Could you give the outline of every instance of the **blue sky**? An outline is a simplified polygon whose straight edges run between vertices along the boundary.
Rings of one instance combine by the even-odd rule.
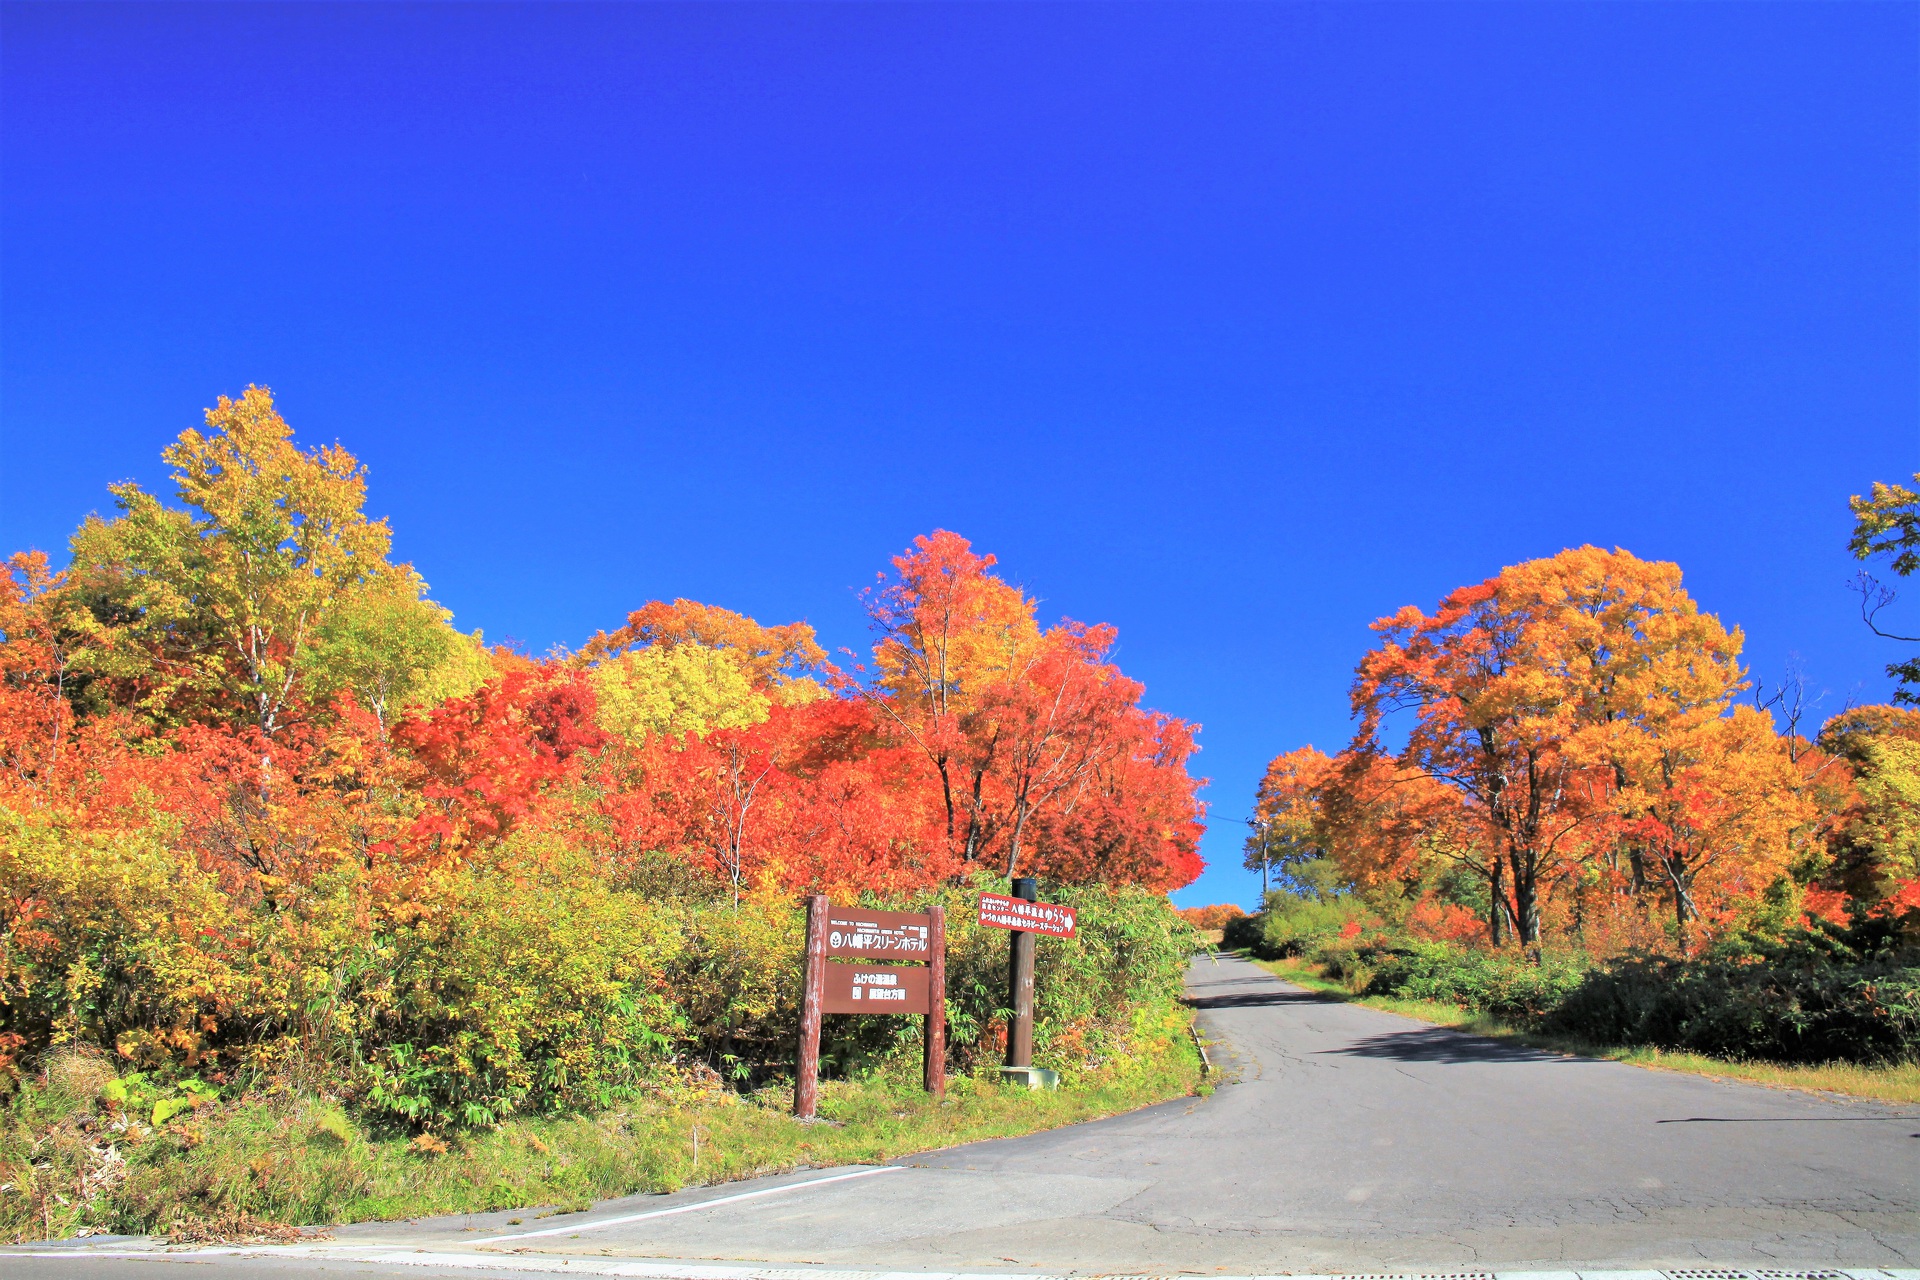
[[[55,549],[116,478],[163,482],[157,451],[220,393],[266,383],[304,441],[342,441],[371,467],[371,504],[461,623],[539,649],[578,641],[650,597],[694,596],[773,622],[806,617],[833,646],[865,642],[854,592],[920,531],[960,530],[1058,614],[1119,625],[1122,663],[1160,708],[1200,722],[1214,818],[1207,875],[1180,901],[1253,900],[1237,851],[1254,783],[1274,752],[1347,738],[1346,683],[1376,615],[1586,541],[1680,563],[1701,603],[1744,630],[1757,676],[1800,662],[1826,707],[1886,697],[1892,646],[1865,633],[1848,592],[1846,495],[1920,468],[1920,8],[1910,4],[995,6],[4,5],[0,25],[0,546]]]

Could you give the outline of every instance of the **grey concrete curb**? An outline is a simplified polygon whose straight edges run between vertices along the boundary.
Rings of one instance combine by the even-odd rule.
[[[0,1256],[79,1260],[94,1258],[177,1262],[193,1259],[268,1258],[465,1269],[488,1272],[626,1277],[642,1280],[1108,1280],[1184,1280],[1193,1273],[1126,1272],[1093,1277],[1037,1272],[869,1271],[828,1267],[657,1261],[635,1261],[577,1256],[509,1256],[421,1249],[370,1249],[318,1245],[184,1249],[6,1249]],[[1424,1271],[1208,1276],[1206,1280],[1920,1280],[1920,1269],[1831,1268],[1769,1269],[1706,1266],[1674,1269],[1521,1271],[1464,1269]]]

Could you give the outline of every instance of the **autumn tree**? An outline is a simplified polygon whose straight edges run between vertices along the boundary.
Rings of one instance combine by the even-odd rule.
[[[1178,911],[1179,916],[1196,929],[1204,931],[1222,930],[1233,921],[1247,918],[1247,911],[1234,904],[1212,904],[1207,906],[1183,908]]]
[[[746,728],[766,720],[772,705],[799,705],[828,696],[814,672],[824,670],[825,655],[805,622],[767,627],[731,610],[682,599],[670,603],[655,600],[632,612],[623,628],[599,633],[568,661],[590,670],[604,727],[637,741],[655,733],[673,738]]]
[[[1129,746],[1123,725],[1143,689],[1107,661],[1114,634],[1112,627],[1088,627],[1070,622],[1049,631],[1011,670],[992,682],[966,724],[973,776],[989,775],[997,785],[984,790],[977,780],[970,793],[980,828],[1006,831],[1006,876],[1016,877],[1022,864],[1023,842],[1035,813],[1052,807],[1068,818],[1092,787],[1103,762]],[[984,816],[995,795],[1002,797],[1000,815]]]
[[[493,667],[480,634],[464,635],[452,627],[450,612],[426,597],[426,584],[409,565],[385,566],[319,616],[309,692],[322,704],[346,696],[369,711],[383,732],[399,712],[414,706],[432,706],[470,692],[493,675]]]
[[[1499,577],[1449,594],[1431,617],[1411,605],[1373,625],[1387,641],[1361,661],[1351,697],[1361,725],[1352,751],[1374,754],[1388,715],[1410,712],[1414,719],[1398,761],[1460,791],[1481,823],[1494,874],[1493,896],[1511,902],[1511,916],[1521,945],[1539,945],[1541,883],[1554,874],[1568,838],[1590,815],[1577,803],[1573,764],[1562,748],[1572,729],[1564,691],[1548,678],[1543,651],[1553,647],[1554,618],[1540,615],[1530,602],[1502,589],[1510,586]]]
[[[1828,802],[1825,806],[1837,819],[1832,835],[1833,863],[1822,876],[1830,885],[1867,908],[1894,897],[1907,885],[1920,883],[1920,709],[1882,705],[1851,708],[1829,719],[1819,732],[1818,747],[1844,764],[1846,784],[1845,803]]]
[[[1262,898],[1270,891],[1271,870],[1277,865],[1283,872],[1324,853],[1315,830],[1320,818],[1320,790],[1334,767],[1331,759],[1310,745],[1280,754],[1269,763],[1256,793],[1254,815],[1249,824],[1253,830],[1245,842],[1245,867],[1261,871]]]
[[[449,862],[478,844],[496,839],[534,813],[545,791],[566,776],[575,757],[599,749],[606,737],[595,722],[592,685],[578,672],[548,664],[506,663],[503,671],[477,689],[408,718],[395,731],[396,738],[425,768],[419,790],[425,804],[409,838],[432,858]]]
[[[915,539],[912,551],[893,558],[894,578],[882,577],[863,597],[877,639],[873,653],[878,677],[868,694],[893,728],[925,755],[938,780],[948,840],[967,864],[977,861],[991,832],[982,794],[992,754],[967,738],[965,719],[982,706],[987,691],[1003,684],[1041,641],[1033,602],[991,573],[996,557],[974,553],[967,539],[943,529]]]
[[[74,635],[61,616],[69,612],[62,575],[53,572],[44,553],[27,552],[10,555],[0,576],[0,767],[18,786],[44,792],[58,768],[71,733],[73,715],[69,703]]]
[[[864,686],[843,675],[843,686],[869,700],[893,735],[918,751],[931,767],[952,859],[960,867],[989,865],[1009,877],[1044,867],[1057,874],[1093,877],[1132,867],[1122,878],[1189,880],[1199,869],[1193,848],[1200,811],[1184,764],[1193,749],[1191,727],[1140,708],[1142,689],[1111,662],[1114,629],[1066,621],[1042,632],[1035,619],[1036,602],[992,573],[995,561],[952,532],[937,531],[894,560],[895,574],[864,597],[876,636],[874,681]]]
[[[1855,522],[1848,548],[1860,562],[1884,557],[1888,570],[1904,579],[1920,568],[1920,494],[1902,485],[1875,482],[1869,495],[1851,497],[1849,503]],[[1885,631],[1877,620],[1882,610],[1896,601],[1896,591],[1863,569],[1856,582],[1864,621],[1880,637],[1911,643],[1920,642],[1920,637]],[[1901,686],[1893,696],[1896,703],[1920,705],[1920,657],[1888,664],[1886,670]]]
[[[805,622],[768,627],[728,609],[679,599],[672,602],[651,601],[631,613],[623,627],[596,635],[570,662],[588,668],[602,726],[641,751],[631,782],[652,772],[685,792],[686,809],[676,802],[681,838],[700,846],[696,858],[724,880],[736,909],[749,879],[782,842],[766,816],[774,797],[788,780],[781,765],[800,750],[779,725],[767,724],[776,708],[802,706],[829,696],[813,673],[823,668],[825,656]]]
[[[1195,727],[1179,718],[1135,707],[1109,724],[1113,735],[1070,806],[1052,805],[1036,811],[1033,852],[1023,864],[1032,873],[1056,880],[1087,883],[1132,883],[1168,892],[1190,883],[1204,869],[1197,847],[1204,827],[1205,807],[1195,794],[1200,783],[1186,771],[1196,748]]]
[[[443,613],[420,596],[424,586],[410,568],[388,563],[391,535],[385,522],[365,516],[365,469],[339,445],[302,451],[265,388],[250,386],[237,401],[223,396],[206,414],[206,430],[190,429],[163,452],[185,510],[172,509],[131,481],[110,487],[122,514],[112,520],[90,518],[73,537],[73,588],[99,624],[74,658],[92,677],[116,683],[127,702],[163,725],[200,721],[251,725],[268,741],[330,693],[351,691],[386,706],[429,681],[435,664],[462,654]],[[322,670],[329,657],[341,664],[336,672]]]
[[[1512,899],[1498,889],[1506,882],[1506,863],[1497,844],[1486,839],[1482,827],[1472,820],[1459,790],[1377,749],[1348,749],[1321,768],[1311,795],[1308,836],[1344,882],[1391,919],[1404,913],[1413,904],[1444,889],[1452,889],[1451,906],[1472,906],[1494,946],[1517,933]],[[1457,888],[1462,882],[1473,887],[1469,892]]]
[[[826,657],[811,626],[803,622],[766,626],[732,610],[678,598],[674,602],[651,601],[630,613],[623,627],[595,634],[572,660],[579,665],[595,666],[621,654],[646,650],[668,651],[693,648],[724,652],[750,683],[763,690],[794,686],[810,692],[820,689],[814,674],[823,668]]]
[[[742,729],[766,720],[773,702],[768,692],[756,687],[748,670],[722,650],[697,644],[654,646],[619,654],[595,666],[590,673],[602,726],[638,744],[654,736],[678,741],[690,734],[703,737],[716,731]]]
[[[1362,661],[1352,697],[1361,722],[1355,749],[1372,751],[1393,712],[1410,712],[1413,721],[1397,760],[1459,791],[1488,848],[1496,850],[1494,896],[1509,898],[1517,940],[1532,948],[1540,939],[1542,897],[1587,859],[1613,847],[1609,837],[1623,801],[1644,835],[1659,829],[1648,817],[1687,767],[1663,751],[1681,729],[1717,720],[1744,683],[1737,661],[1740,637],[1701,612],[1681,587],[1678,566],[1642,561],[1626,552],[1584,547],[1509,568],[1496,577],[1449,594],[1432,617],[1411,606],[1375,624],[1387,641]],[[1681,918],[1690,918],[1685,867],[1653,851]]]
[[[1794,767],[1766,715],[1751,707],[1737,707],[1730,715],[1699,718],[1644,737],[1630,751],[1636,758],[1616,803],[1623,819],[1618,831],[1634,850],[1645,852],[1658,878],[1656,889],[1670,903],[1679,939],[1687,941],[1692,923],[1756,898],[1787,870],[1793,852],[1789,837],[1795,825],[1809,816]]]

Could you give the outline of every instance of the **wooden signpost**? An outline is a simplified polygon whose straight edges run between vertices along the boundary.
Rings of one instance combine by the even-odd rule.
[[[984,926],[1070,938],[1076,935],[1077,911],[1069,906],[1039,903],[1024,898],[982,893],[979,904],[979,922]]]
[[[821,1017],[827,1013],[917,1015],[926,1016],[924,1079],[927,1091],[938,1097],[944,1096],[945,1024],[945,925],[943,908],[936,906],[923,913],[892,912],[833,906],[824,895],[809,897],[794,1114],[808,1119],[816,1114]],[[871,959],[924,962],[924,966],[831,964],[829,959]]]
[[[982,894],[978,917],[980,925],[1010,930],[1009,983],[1009,1006],[1013,1014],[1009,1030],[1003,1076],[1019,1078],[1030,1086],[1054,1083],[1051,1072],[1038,1072],[1032,1065],[1034,968],[1034,936],[1037,932],[1068,939],[1075,936],[1077,921],[1074,908],[1037,902],[1036,880],[1023,877],[1012,881],[1013,896]]]

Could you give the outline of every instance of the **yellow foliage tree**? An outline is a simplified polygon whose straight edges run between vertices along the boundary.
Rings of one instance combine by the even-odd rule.
[[[266,388],[250,386],[237,401],[223,396],[206,414],[206,430],[190,429],[163,453],[186,511],[172,509],[131,481],[110,487],[123,514],[112,520],[91,517],[73,537],[72,589],[98,624],[74,658],[77,666],[116,685],[131,704],[162,724],[207,718],[252,726],[271,739],[303,708],[347,689],[384,710],[442,682],[456,688],[467,679],[444,670],[449,663],[470,675],[473,662],[411,568],[386,561],[392,538],[386,522],[365,516],[365,469],[340,446],[299,449]]]
[[[593,667],[590,676],[597,700],[597,717],[601,727],[638,744],[655,735],[676,739],[692,734],[703,737],[717,729],[743,728],[766,720],[773,699],[756,686],[748,670],[727,651],[695,643],[635,649]]]

